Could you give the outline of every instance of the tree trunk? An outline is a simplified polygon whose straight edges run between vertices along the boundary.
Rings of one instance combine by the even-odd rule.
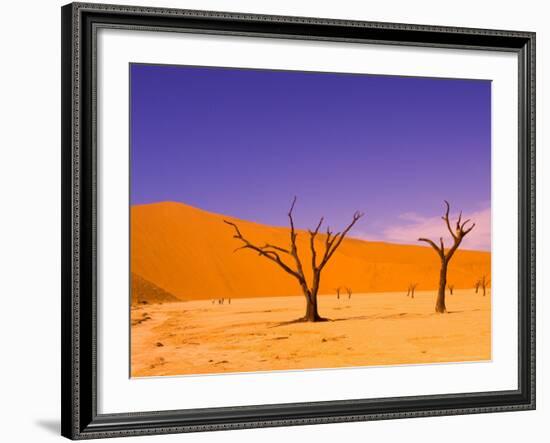
[[[323,321],[324,319],[319,315],[318,311],[317,298],[315,294],[315,296],[311,298],[314,300],[310,300],[310,298],[307,298],[307,302],[306,311],[304,318],[304,321],[310,322],[314,322]]]
[[[318,298],[317,298],[320,282],[320,272],[316,272],[313,278],[313,282],[311,291],[304,291],[305,293],[307,303],[306,306],[306,312],[303,318],[304,321],[309,322],[313,322],[326,321],[326,319],[320,316],[318,312]]]
[[[446,313],[445,298],[445,294],[447,274],[447,262],[443,260],[441,265],[440,276],[439,286],[437,299],[435,309],[437,313]]]
[[[317,300],[313,301],[308,298],[307,300],[306,313],[304,316],[304,320],[307,321],[319,321],[320,317],[319,318],[319,313],[317,310]]]

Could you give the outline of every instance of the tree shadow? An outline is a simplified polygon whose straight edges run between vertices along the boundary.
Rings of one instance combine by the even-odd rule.
[[[480,311],[480,309],[475,309],[471,310],[464,310],[448,311],[445,313],[450,314],[456,314],[468,312],[473,312]]]
[[[336,322],[352,320],[363,320],[372,319],[375,317],[364,315],[360,316],[355,316],[339,318],[323,318],[315,322],[310,322],[312,323],[327,322]],[[292,320],[278,323],[268,328],[272,328],[284,326],[300,323],[310,323],[303,318],[301,318]]]
[[[397,319],[408,318],[406,319],[423,317],[425,314],[414,313],[403,312],[399,313],[386,315],[380,315],[376,314],[370,315],[364,315],[347,317],[332,319],[335,323],[337,321],[360,320],[382,320]]]
[[[300,318],[284,322],[280,322],[268,327],[268,329],[295,324],[302,323],[319,323],[335,321],[335,320],[322,317],[315,321],[316,322],[311,322],[307,320],[303,317]]]
[[[340,318],[333,319],[330,321],[336,322],[340,321],[357,320],[364,320],[372,318],[372,317],[364,315],[360,316],[356,316]]]

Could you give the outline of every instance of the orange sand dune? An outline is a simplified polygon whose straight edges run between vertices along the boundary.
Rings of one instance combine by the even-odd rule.
[[[204,211],[184,204],[167,202],[131,207],[131,271],[181,299],[197,299],[301,295],[296,281],[277,266],[250,250],[232,251],[241,244],[233,236],[233,229],[223,222],[223,218],[236,222],[246,238],[259,244],[270,243],[287,247],[289,242],[288,228],[267,226]],[[373,242],[349,238],[342,243],[324,270],[320,288],[320,294],[334,293],[337,286],[350,286],[354,292],[386,292],[405,291],[410,282],[418,283],[418,290],[433,290],[437,287],[439,271],[439,259],[430,247]],[[476,280],[483,275],[490,277],[491,257],[489,252],[458,250],[449,267],[448,282],[458,288],[471,288]],[[298,241],[299,252],[306,269],[310,261],[308,233],[299,230]],[[324,236],[320,234],[316,244],[318,251],[322,251]]]
[[[132,304],[150,304],[183,301],[154,284],[138,275],[132,272],[131,278],[131,282]]]

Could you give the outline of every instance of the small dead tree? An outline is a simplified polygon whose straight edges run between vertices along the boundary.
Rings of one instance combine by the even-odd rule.
[[[485,275],[483,275],[480,281],[480,285],[483,291],[483,296],[486,296],[486,290],[490,282]]]
[[[340,293],[341,289],[339,286],[337,289],[336,287],[337,299],[340,299]]]
[[[348,295],[348,299],[351,299],[352,293],[352,289],[350,287],[346,287],[346,291]]]
[[[450,295],[453,295],[454,287],[454,285],[453,284],[449,284],[448,287]]]
[[[475,286],[475,293],[478,294],[479,289],[481,285],[481,281],[479,280],[478,279],[475,283],[474,288]]]
[[[353,214],[352,220],[344,230],[335,234],[327,227],[324,240],[324,251],[319,257],[315,242],[324,220],[322,216],[314,231],[308,230],[311,255],[311,271],[312,279],[309,285],[306,278],[302,261],[299,255],[296,239],[298,235],[294,226],[293,212],[296,201],[295,197],[288,213],[290,228],[290,238],[289,247],[283,247],[266,243],[262,246],[254,244],[244,237],[236,223],[224,220],[225,223],[233,227],[235,232],[233,237],[244,244],[235,250],[248,249],[257,252],[261,256],[274,263],[297,280],[306,299],[306,313],[299,321],[311,322],[326,321],[318,312],[318,294],[321,278],[321,273],[340,245],[345,237],[356,223],[364,214],[358,211]],[[281,258],[284,254],[295,264],[290,265]]]
[[[441,263],[438,294],[436,302],[435,311],[438,313],[446,313],[445,296],[445,292],[447,276],[447,271],[449,263],[454,254],[460,245],[464,237],[476,226],[474,222],[467,228],[470,218],[462,222],[462,213],[461,211],[457,221],[455,231],[451,227],[451,223],[449,219],[450,205],[445,199],[446,210],[445,214],[442,218],[445,223],[447,228],[453,239],[453,245],[445,251],[443,237],[440,237],[439,247],[433,240],[425,238],[419,238],[418,241],[425,242],[429,244],[437,253],[440,258]]]
[[[408,289],[407,296],[411,296],[411,298],[414,298],[414,293],[417,286],[417,283],[411,283],[410,285],[409,283]]]

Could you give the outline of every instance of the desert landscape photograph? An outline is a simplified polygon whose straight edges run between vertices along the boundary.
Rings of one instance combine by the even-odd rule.
[[[491,81],[378,75],[140,64],[130,65],[130,297],[130,377],[173,376],[488,361],[492,359],[491,224]]]

